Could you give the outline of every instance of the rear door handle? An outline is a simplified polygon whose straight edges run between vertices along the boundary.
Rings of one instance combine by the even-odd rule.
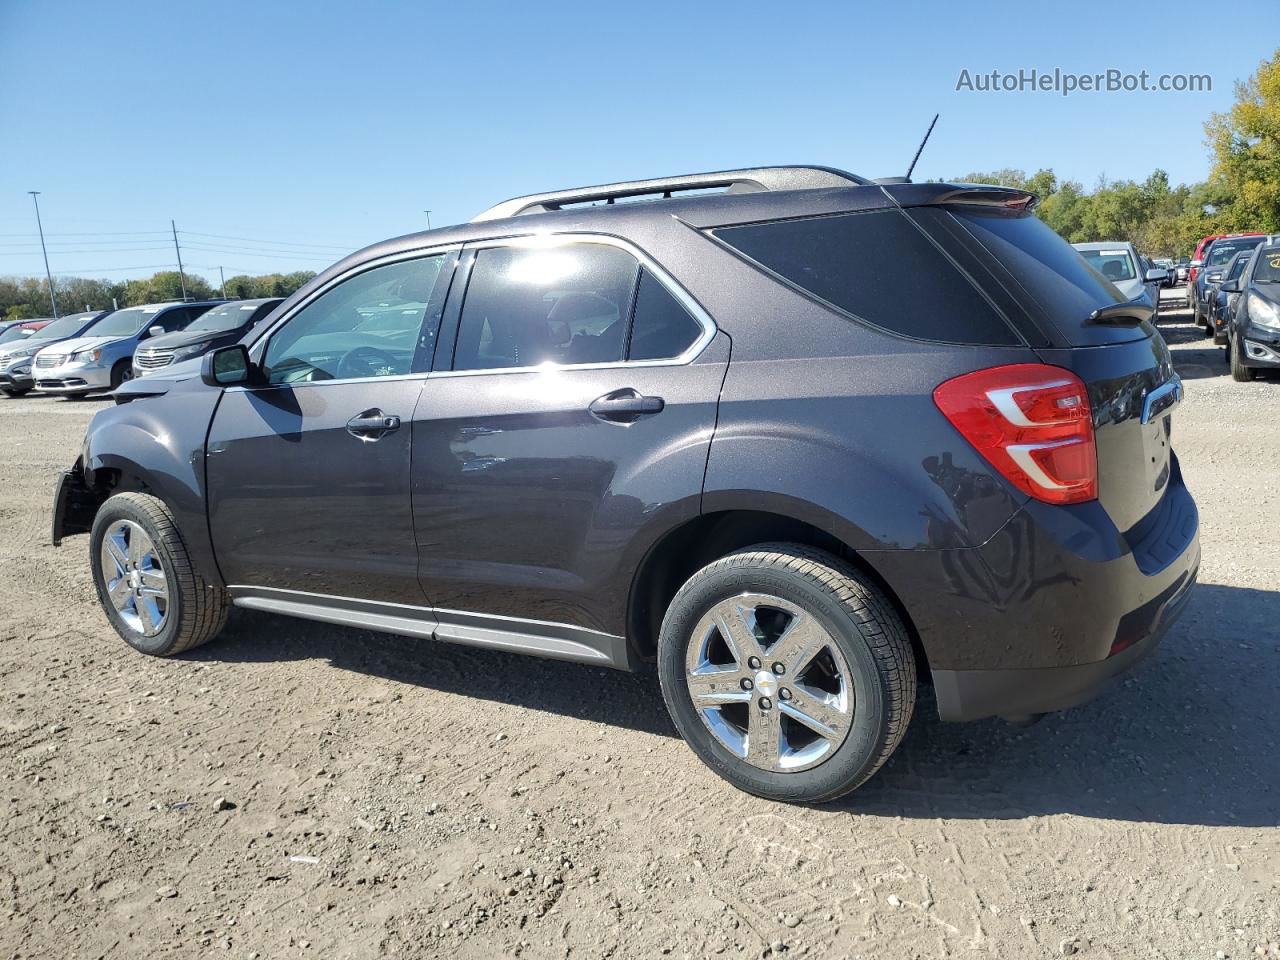
[[[347,423],[347,429],[350,434],[365,442],[375,441],[396,430],[401,426],[401,417],[386,414],[379,409],[375,408],[360,413],[352,417]]]
[[[591,403],[588,408],[592,415],[606,422],[625,424],[633,422],[641,417],[659,413],[665,408],[665,402],[662,397],[642,395],[633,388],[624,388],[610,393],[598,398]]]

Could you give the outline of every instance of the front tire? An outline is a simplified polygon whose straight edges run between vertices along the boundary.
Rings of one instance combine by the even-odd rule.
[[[91,569],[100,602],[114,630],[136,650],[154,656],[172,656],[214,639],[225,623],[230,603],[226,591],[202,578],[191,564],[189,554],[168,507],[156,497],[138,493],[120,493],[106,500],[96,515],[90,537]]]
[[[679,589],[664,617],[659,640],[658,667],[664,698],[675,725],[691,748],[712,770],[741,790],[770,799],[791,802],[830,801],[860,786],[884,764],[903,738],[914,708],[917,676],[911,644],[903,622],[880,587],[849,563],[822,551],[798,544],[758,544],[735,552],[699,570]]]
[[[112,369],[110,380],[110,389],[113,391],[117,389],[125,382],[133,378],[132,365],[131,360],[127,359],[117,362]]]
[[[1249,382],[1253,380],[1255,375],[1255,370],[1245,365],[1242,353],[1242,345],[1238,337],[1230,336],[1228,348],[1230,357],[1231,373],[1233,380],[1240,382]]]

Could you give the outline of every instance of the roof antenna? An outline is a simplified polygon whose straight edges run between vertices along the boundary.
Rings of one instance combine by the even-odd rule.
[[[876,178],[874,182],[878,184],[894,184],[911,183],[911,175],[940,115],[936,113],[927,130],[909,166],[905,176],[895,176]]]

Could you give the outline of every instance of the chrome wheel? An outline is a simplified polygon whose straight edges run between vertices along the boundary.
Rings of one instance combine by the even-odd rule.
[[[169,588],[166,573],[152,540],[139,524],[128,520],[118,520],[108,528],[101,544],[101,567],[105,591],[111,603],[129,629],[144,636],[156,636],[164,626],[169,610]]]
[[[834,639],[813,616],[791,602],[766,594],[746,593],[717,603],[700,620],[688,642],[686,661],[686,685],[695,709],[710,733],[726,750],[758,768],[774,772],[793,772],[812,768],[830,757],[846,739],[854,713],[854,693],[849,668]]]

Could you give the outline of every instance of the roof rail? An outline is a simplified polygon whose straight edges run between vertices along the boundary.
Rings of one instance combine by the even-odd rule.
[[[562,190],[514,198],[495,205],[472,219],[476,222],[559,210],[567,205],[602,201],[611,204],[620,199],[656,194],[668,199],[676,193],[722,187],[731,193],[783,190],[816,189],[868,185],[871,181],[852,173],[823,166],[784,166],[751,168],[624,182]]]

